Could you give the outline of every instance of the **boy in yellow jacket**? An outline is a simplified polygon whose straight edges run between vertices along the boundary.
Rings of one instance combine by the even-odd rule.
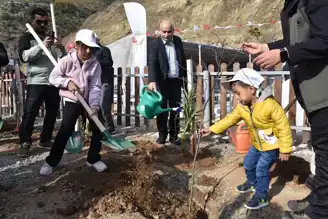
[[[247,154],[244,160],[244,166],[246,173],[247,181],[243,184],[236,187],[236,190],[242,193],[255,192],[254,196],[245,204],[245,207],[252,210],[259,209],[268,205],[268,194],[270,181],[269,172],[270,167],[276,162],[278,158],[283,161],[287,161],[292,151],[292,140],[291,129],[287,118],[281,105],[273,98],[271,88],[267,87],[262,90],[261,85],[265,79],[259,73],[251,69],[245,68],[238,71],[235,75],[232,80],[221,83],[226,89],[232,89],[239,102],[235,109],[223,119],[214,124],[210,128],[201,130],[201,135],[204,136],[212,133],[217,134],[221,133],[243,119],[246,124],[252,140],[252,145]]]

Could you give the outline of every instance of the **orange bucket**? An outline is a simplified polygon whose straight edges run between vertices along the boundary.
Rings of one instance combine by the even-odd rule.
[[[232,142],[235,146],[236,150],[237,153],[246,154],[250,148],[251,146],[251,138],[248,131],[245,123],[241,123],[237,128],[236,133],[230,132],[230,136],[232,140]]]

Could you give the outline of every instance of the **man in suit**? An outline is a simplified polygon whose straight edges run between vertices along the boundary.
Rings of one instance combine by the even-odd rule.
[[[150,45],[148,54],[149,82],[148,88],[151,90],[159,90],[163,96],[163,100],[162,107],[166,109],[169,104],[169,107],[178,107],[181,102],[181,89],[184,85],[186,80],[186,60],[184,52],[182,40],[177,36],[174,35],[174,28],[170,20],[163,20],[160,24],[160,30],[161,36],[153,41]],[[169,132],[167,125],[168,117],[168,113],[163,113],[157,116],[157,126],[159,133],[159,137],[156,142],[159,144],[164,144],[169,133],[169,140],[172,144],[181,145],[181,142],[178,136],[180,128],[179,125],[179,114],[171,111],[169,121]]]
[[[252,43],[244,43],[243,49],[250,54],[259,54],[253,61],[259,66],[263,68],[270,68],[281,62],[287,62],[290,72],[292,82],[297,99],[306,112],[311,128],[311,141],[315,154],[315,174],[312,187],[312,191],[308,198],[298,201],[289,202],[288,205],[292,212],[284,212],[283,219],[307,219],[328,218],[328,119],[328,97],[326,88],[328,80],[328,26],[324,18],[328,12],[328,1],[302,0],[285,0],[285,4],[281,14],[281,21],[284,39],[278,41],[266,44]]]

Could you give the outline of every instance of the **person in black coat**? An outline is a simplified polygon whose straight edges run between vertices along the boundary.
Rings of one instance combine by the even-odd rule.
[[[148,54],[148,62],[149,74],[148,82],[149,80],[148,89],[153,90],[158,89],[163,96],[162,108],[166,108],[169,104],[169,107],[178,107],[181,102],[181,89],[184,85],[186,81],[186,60],[184,52],[182,40],[177,36],[174,35],[174,28],[171,22],[167,20],[163,20],[160,24],[160,30],[161,36],[150,43]],[[159,133],[159,137],[156,142],[159,144],[165,144],[168,133],[170,135],[169,140],[172,144],[181,145],[181,142],[178,136],[180,130],[179,123],[179,114],[171,111],[169,121],[169,131],[167,125],[168,117],[168,113],[163,113],[157,116],[157,126]]]
[[[9,60],[8,55],[3,43],[0,42],[0,67],[6,66],[9,62]]]
[[[115,128],[112,116],[112,108],[114,92],[114,74],[113,61],[110,49],[100,44],[100,41],[98,36],[96,35],[97,42],[98,44],[101,48],[95,51],[95,55],[97,59],[101,66],[102,71],[101,78],[102,88],[101,95],[101,108],[103,116],[104,119],[109,132],[111,133],[115,131]]]
[[[311,128],[311,141],[315,154],[315,175],[311,186],[312,191],[307,199],[296,201],[290,201],[288,205],[291,211],[284,212],[283,219],[291,219],[328,218],[328,122],[328,96],[326,87],[328,80],[328,27],[326,19],[328,12],[328,1],[304,0],[285,0],[284,8],[281,13],[281,22],[283,35],[283,39],[270,43],[265,44],[253,43],[244,43],[243,48],[247,53],[259,55],[254,60],[255,63],[263,68],[270,68],[281,62],[287,62],[290,71],[291,79],[297,100],[305,111],[309,120]]]

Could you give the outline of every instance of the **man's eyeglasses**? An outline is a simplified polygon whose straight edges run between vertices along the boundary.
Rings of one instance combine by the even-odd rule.
[[[36,20],[35,22],[36,24],[41,26],[43,24],[44,25],[48,25],[49,21],[47,20]]]

